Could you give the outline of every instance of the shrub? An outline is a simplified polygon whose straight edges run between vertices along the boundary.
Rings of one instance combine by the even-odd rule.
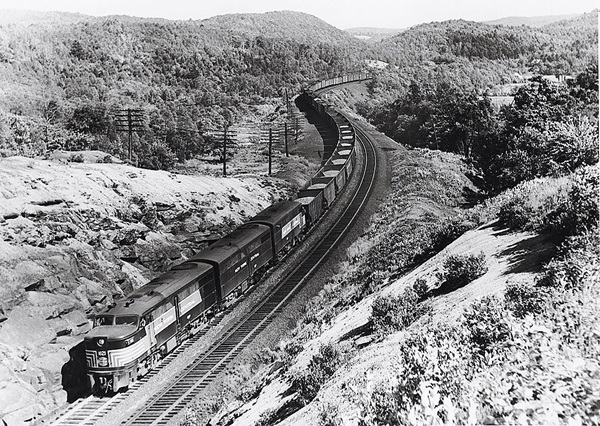
[[[339,408],[333,404],[329,404],[323,408],[319,414],[319,426],[342,426],[344,423],[339,414]]]
[[[419,299],[423,299],[426,294],[428,290],[428,286],[426,280],[422,278],[417,278],[413,284],[412,288],[418,297]]]
[[[395,331],[401,330],[408,326],[426,312],[429,308],[418,304],[419,297],[413,289],[407,289],[401,296],[387,295],[379,296],[373,301],[371,318],[373,329],[377,335],[385,335]]]
[[[496,297],[492,296],[486,296],[474,304],[467,310],[463,314],[464,319],[462,324],[468,331],[471,341],[478,349],[479,353],[483,353],[492,347],[502,343],[509,339],[511,335],[510,327],[507,316],[507,312],[504,308],[504,304]]]
[[[304,349],[303,345],[294,340],[287,342],[280,348],[281,356],[281,360],[283,364],[284,368],[288,368],[299,353],[303,351]]]
[[[84,162],[84,158],[83,154],[79,153],[81,154],[73,154],[70,156],[68,161],[71,162],[82,163]]]
[[[516,197],[500,207],[498,214],[499,222],[512,229],[526,229],[531,222],[533,217],[536,213],[532,207],[532,206],[525,204],[524,200]]]
[[[276,424],[279,420],[277,410],[270,409],[263,412],[262,413],[257,421],[254,425],[257,426],[268,426]]]
[[[523,182],[511,189],[507,190],[496,196],[483,202],[466,212],[465,216],[479,225],[487,223],[497,218],[500,223],[514,229],[531,229],[540,230],[545,227],[547,215],[553,211],[566,199],[571,182],[568,177],[554,178],[545,177]]]
[[[556,210],[548,215],[546,222],[548,230],[563,238],[574,235],[582,234],[587,230],[598,226],[598,195],[600,192],[600,170],[598,166],[592,166],[581,169],[574,175],[573,184],[568,195],[568,199],[558,206]]]
[[[110,155],[105,155],[104,157],[100,158],[97,159],[97,163],[112,163],[112,156]]]
[[[468,221],[464,221],[455,219],[451,219],[443,222],[434,232],[432,247],[433,253],[438,253],[447,246],[466,232],[476,227],[475,223]]]
[[[576,289],[583,290],[590,278],[599,274],[600,268],[600,233],[597,226],[584,232],[580,235],[568,237],[560,247],[561,255],[555,258],[546,265],[545,265],[542,277],[538,280],[538,285],[544,287],[552,287],[564,290]]]
[[[437,276],[443,281],[441,288],[445,291],[452,291],[464,286],[487,272],[488,268],[486,264],[486,259],[485,255],[482,251],[479,255],[450,255],[443,263],[444,271]]]
[[[547,289],[542,288],[519,283],[509,283],[505,289],[504,300],[507,308],[511,310],[514,315],[519,318],[523,318],[528,314],[539,314],[543,312],[543,310],[547,303],[549,294]]]
[[[397,352],[399,357],[397,375],[375,386],[375,389],[364,403],[361,415],[363,424],[388,425],[421,424],[451,424],[453,419],[458,424],[464,423],[459,417],[466,417],[464,408],[455,407],[461,413],[450,413],[448,407],[452,401],[458,401],[466,389],[476,370],[471,354],[472,348],[463,327],[431,326],[410,335],[405,341],[401,343]]]
[[[320,349],[318,353],[314,355],[305,372],[294,379],[292,386],[298,393],[302,401],[306,404],[313,400],[316,396],[320,388],[336,371],[342,361],[342,354],[337,345],[333,344],[324,344]]]

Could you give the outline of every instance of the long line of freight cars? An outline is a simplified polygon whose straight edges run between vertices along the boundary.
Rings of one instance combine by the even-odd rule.
[[[321,115],[337,133],[337,144],[331,156],[295,199],[273,204],[223,238],[128,295],[93,317],[93,327],[84,338],[88,375],[94,393],[116,392],[147,373],[167,354],[193,333],[210,317],[242,293],[301,238],[319,219],[332,204],[345,186],[354,168],[356,155],[354,129],[344,117],[315,97],[304,93],[299,101],[307,103]]]

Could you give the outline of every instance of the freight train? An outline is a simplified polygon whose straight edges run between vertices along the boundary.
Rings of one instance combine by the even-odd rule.
[[[93,327],[84,337],[88,375],[94,393],[111,393],[127,387],[138,378],[144,375],[184,340],[194,333],[213,315],[241,294],[307,232],[332,204],[349,179],[354,167],[356,158],[354,129],[345,117],[328,107],[316,97],[304,93],[298,98],[321,115],[337,133],[337,144],[332,154],[305,187],[299,191],[295,199],[273,204],[221,239],[116,302],[93,317]]]

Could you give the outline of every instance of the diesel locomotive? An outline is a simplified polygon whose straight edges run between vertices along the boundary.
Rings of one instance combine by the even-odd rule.
[[[297,195],[296,199],[273,204],[223,238],[134,291],[93,317],[93,327],[84,338],[88,374],[94,393],[116,392],[145,374],[184,340],[194,333],[215,313],[241,294],[307,232],[331,205],[346,184],[354,167],[356,154],[354,129],[346,118],[324,104],[320,99],[305,93],[301,101],[307,103],[326,119],[337,133],[337,144],[332,154],[318,172]]]

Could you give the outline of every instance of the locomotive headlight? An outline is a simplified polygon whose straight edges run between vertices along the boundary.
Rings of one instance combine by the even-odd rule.
[[[99,357],[98,360],[98,366],[101,367],[108,367],[108,358],[106,357]]]
[[[104,338],[101,338],[97,340],[97,345],[100,347],[104,346],[106,342]]]

